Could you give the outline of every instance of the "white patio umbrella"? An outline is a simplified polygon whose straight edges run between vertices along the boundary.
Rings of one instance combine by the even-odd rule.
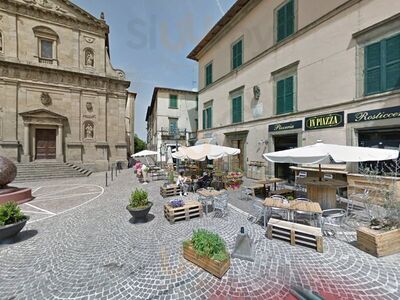
[[[131,155],[131,157],[145,157],[147,163],[149,166],[148,156],[153,156],[158,154],[158,152],[148,150],[144,150],[142,151],[141,151],[137,153]]]
[[[394,150],[373,148],[363,147],[347,146],[331,144],[326,144],[319,142],[312,145],[264,154],[264,158],[271,162],[278,163],[309,164],[329,164],[332,160],[337,163],[352,162],[375,161],[381,161],[393,159],[397,159],[399,155],[399,150]]]
[[[190,147],[181,147],[177,152],[172,154],[173,157],[177,159],[188,159],[198,161],[204,161],[206,158],[212,160],[221,158],[227,156],[240,154],[240,149],[228,147],[209,144],[203,144]]]
[[[333,161],[337,163],[352,162],[377,161],[381,161],[393,159],[397,159],[400,151],[396,150],[382,149],[363,147],[347,146],[331,144],[325,144],[321,142],[312,145],[264,154],[264,158],[271,162],[276,163],[308,164],[319,164],[319,170],[321,174],[321,164],[328,164]]]

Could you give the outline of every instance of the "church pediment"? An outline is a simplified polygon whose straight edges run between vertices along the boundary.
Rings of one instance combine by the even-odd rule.
[[[78,19],[78,20],[102,26],[106,26],[104,21],[98,19],[70,1],[68,0],[17,0],[17,2],[30,6],[33,6],[38,9],[46,10],[68,17]]]
[[[36,109],[38,110],[33,110],[20,113],[21,116],[25,119],[48,119],[60,120],[64,120],[68,119],[64,116],[48,110],[44,109]]]

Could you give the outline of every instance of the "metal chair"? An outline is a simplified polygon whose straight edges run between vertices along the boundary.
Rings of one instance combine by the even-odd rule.
[[[240,199],[248,200],[252,200],[253,198],[253,190],[245,186],[244,185],[241,189],[241,194]]]
[[[297,191],[304,192],[306,191],[306,187],[303,185],[298,183],[298,179],[305,178],[307,177],[307,172],[305,171],[299,171],[297,176],[295,176],[295,188]]]
[[[221,213],[221,217],[223,217],[228,214],[228,195],[225,193],[214,198],[213,205],[214,213],[214,217],[216,217],[217,210],[219,210]]]
[[[289,219],[289,214],[287,210],[279,208],[271,207],[269,208],[271,217],[273,213],[275,213],[281,217],[281,218],[285,219]],[[271,198],[274,199],[278,199],[282,201],[287,203],[288,201],[285,196],[279,195],[272,195]],[[280,214],[283,213],[283,216]]]
[[[323,175],[323,179],[330,180],[334,179],[333,178],[333,174],[326,173]]]
[[[255,201],[251,204],[253,208],[256,212],[255,216],[251,215],[249,215],[247,219],[251,222],[256,224],[257,223],[264,217],[265,206],[264,206],[262,201],[258,200],[253,200]]]
[[[300,219],[307,219],[311,225],[313,223],[315,226],[315,214],[311,212],[301,211],[295,211],[294,214],[294,221],[296,222]],[[311,200],[307,198],[300,197],[295,199],[298,201],[312,202],[311,201]]]
[[[328,210],[323,210],[321,220],[322,221],[321,228],[324,235],[331,236],[336,236],[336,231],[333,229],[327,230],[326,228],[327,226],[336,228],[342,232],[346,239],[347,242],[349,240],[348,239],[342,227],[345,221],[347,215],[346,210],[342,209],[326,209]]]

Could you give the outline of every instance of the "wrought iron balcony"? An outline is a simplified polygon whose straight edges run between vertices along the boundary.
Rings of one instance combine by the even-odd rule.
[[[168,128],[161,128],[161,136],[165,138],[171,139],[175,139],[176,137],[174,136],[178,134],[177,133],[175,130]],[[186,135],[187,131],[186,129],[178,129],[179,137],[179,139],[186,139]]]

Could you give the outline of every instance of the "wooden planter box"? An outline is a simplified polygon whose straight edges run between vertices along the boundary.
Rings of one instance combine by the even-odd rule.
[[[180,187],[174,184],[171,184],[165,187],[163,186],[160,187],[160,195],[164,198],[173,196],[181,194],[180,193]]]
[[[195,201],[187,201],[184,206],[175,208],[166,203],[164,206],[164,215],[166,219],[171,223],[169,224],[173,224],[178,221],[189,220],[193,218],[202,217],[203,213],[202,203]]]
[[[213,260],[209,258],[200,256],[196,254],[195,250],[193,249],[191,245],[187,246],[183,246],[183,255],[185,259],[204,269],[206,271],[219,278],[222,278],[225,273],[226,273],[230,266],[230,258],[229,258],[225,261],[222,262]]]
[[[393,254],[400,252],[400,229],[385,232],[381,232],[364,227],[357,228],[357,244],[358,248],[372,255],[379,257],[385,256]]]

